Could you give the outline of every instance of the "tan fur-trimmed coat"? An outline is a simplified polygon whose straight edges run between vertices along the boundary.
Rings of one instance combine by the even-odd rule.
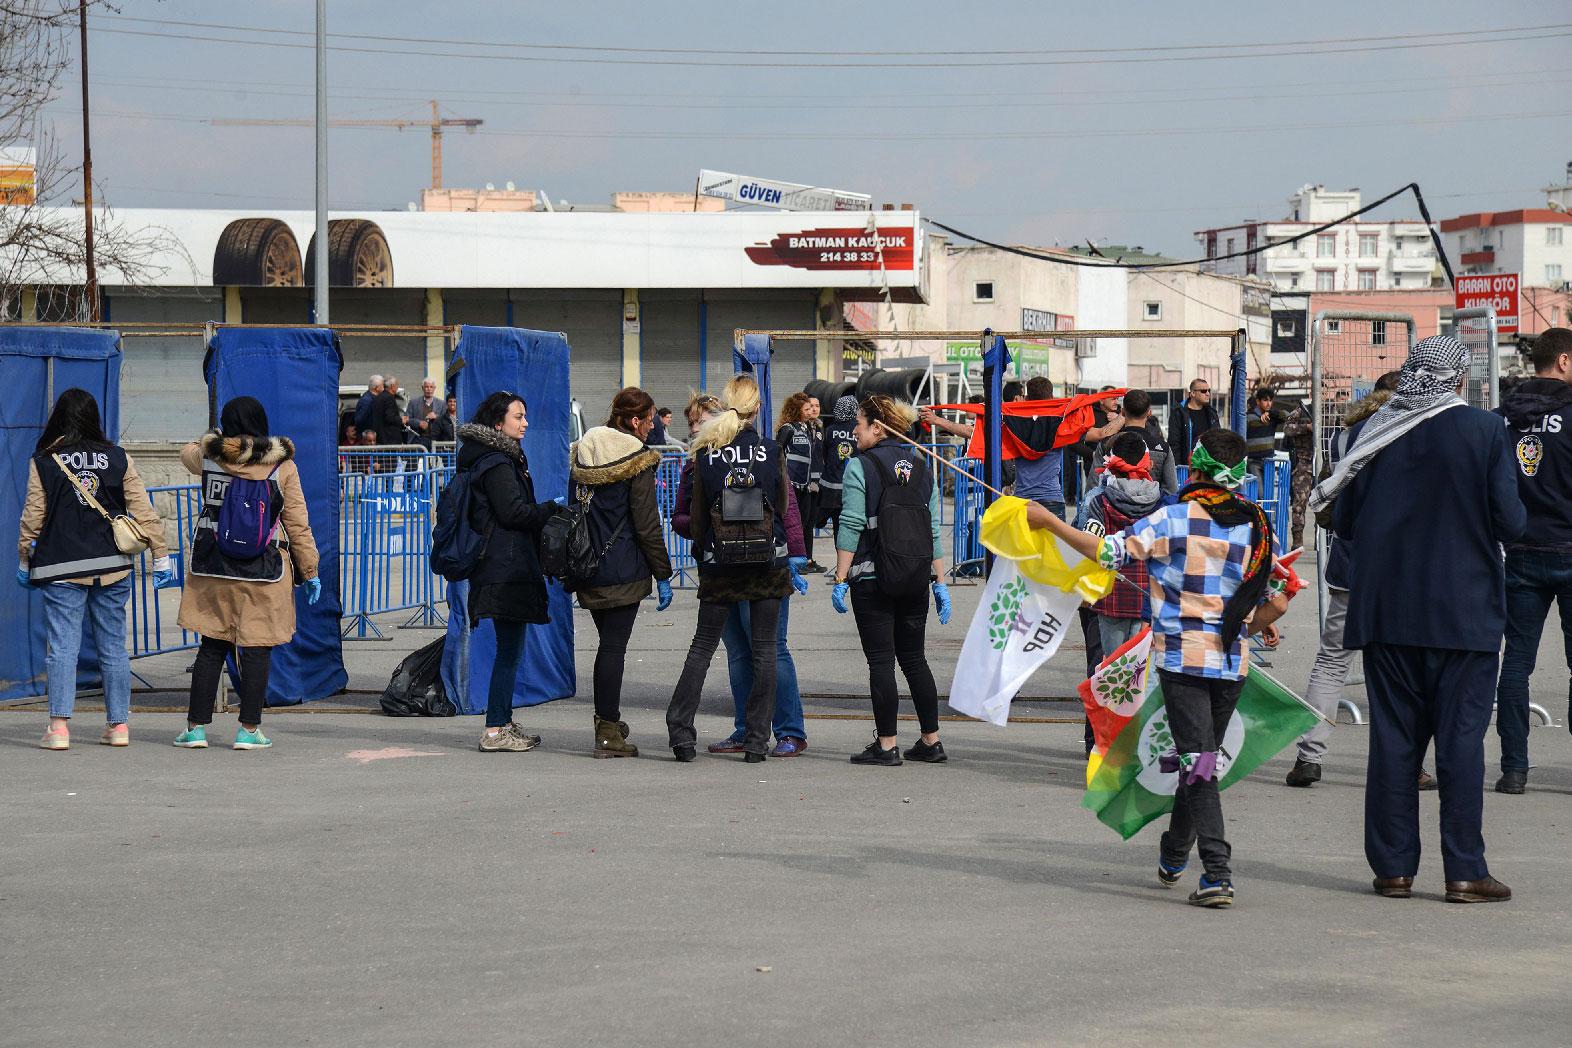
[[[233,476],[264,481],[271,473],[283,494],[282,527],[290,548],[281,580],[264,584],[186,574],[178,618],[179,626],[204,636],[227,641],[243,647],[273,647],[289,642],[296,628],[294,585],[317,576],[319,556],[310,525],[292,443],[286,438],[224,437],[212,431],[183,448],[180,461],[190,473],[200,476],[204,458],[211,459]]]

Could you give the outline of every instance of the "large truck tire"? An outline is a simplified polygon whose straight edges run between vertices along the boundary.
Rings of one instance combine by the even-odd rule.
[[[222,231],[215,250],[213,264],[213,284],[218,287],[235,286],[299,287],[305,285],[298,242],[287,225],[280,220],[271,218],[246,218],[232,222]]]
[[[328,279],[331,287],[393,287],[394,275],[391,253],[384,235],[376,223],[363,219],[341,219],[329,221]],[[305,282],[308,287],[313,284],[317,254],[317,238],[313,236],[308,249],[305,264]]]

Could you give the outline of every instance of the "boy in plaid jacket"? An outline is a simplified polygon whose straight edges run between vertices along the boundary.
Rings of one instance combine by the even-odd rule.
[[[1203,434],[1190,455],[1191,481],[1181,492],[1178,503],[1157,510],[1120,531],[1100,537],[1070,527],[1045,512],[1027,511],[1031,526],[1051,530],[1073,548],[1106,567],[1121,569],[1135,560],[1148,566],[1153,636],[1152,659],[1162,685],[1165,706],[1178,757],[1179,783],[1170,825],[1161,842],[1158,876],[1164,887],[1176,884],[1186,867],[1190,850],[1197,845],[1206,871],[1188,901],[1209,908],[1229,906],[1234,894],[1217,779],[1218,748],[1234,712],[1248,670],[1247,633],[1276,631],[1272,624],[1286,610],[1287,598],[1272,582],[1272,531],[1261,507],[1233,493],[1246,476],[1246,447],[1242,436],[1217,428]]]

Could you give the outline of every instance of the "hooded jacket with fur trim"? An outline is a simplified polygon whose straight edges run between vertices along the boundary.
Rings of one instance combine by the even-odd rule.
[[[549,622],[549,597],[538,549],[540,530],[558,508],[554,502],[537,502],[528,462],[518,441],[491,427],[470,423],[459,427],[458,470],[471,472],[478,489],[471,523],[479,533],[489,536],[479,566],[469,580],[468,615],[472,625],[484,618],[539,624]]]
[[[673,575],[657,505],[656,480],[663,455],[632,435],[607,426],[592,427],[570,448],[570,477],[572,497],[588,501],[591,542],[604,551],[596,577],[577,591],[580,605],[589,610],[602,610],[635,604],[650,595],[653,579],[668,579]]]
[[[317,576],[319,556],[310,525],[309,514],[294,457],[295,447],[287,437],[226,437],[212,431],[183,448],[180,459],[187,470],[200,477],[206,470],[253,480],[273,480],[279,494],[280,541],[288,545],[276,576],[268,581],[247,581],[196,574],[188,568],[182,593],[178,622],[185,629],[244,647],[274,647],[288,642],[294,635],[296,622],[293,586]],[[331,586],[322,599],[333,600]]]

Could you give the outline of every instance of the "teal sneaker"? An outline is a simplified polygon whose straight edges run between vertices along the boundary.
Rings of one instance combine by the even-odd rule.
[[[173,741],[173,745],[177,747],[193,749],[208,747],[204,726],[199,725],[189,728],[183,732]]]
[[[259,729],[254,731],[242,727],[238,729],[234,744],[234,750],[253,750],[269,748],[272,744],[271,740],[264,736]]]

